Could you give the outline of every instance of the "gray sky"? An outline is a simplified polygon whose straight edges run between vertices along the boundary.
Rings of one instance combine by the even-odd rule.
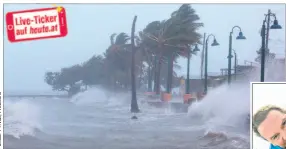
[[[7,39],[5,31],[4,36],[4,87],[5,91],[19,90],[30,91],[35,91],[50,90],[49,86],[44,83],[44,73],[47,71],[56,71],[63,67],[66,67],[83,62],[90,58],[93,54],[102,54],[109,45],[109,36],[113,33],[125,32],[130,34],[130,29],[134,15],[138,15],[136,31],[140,31],[149,23],[153,21],[167,19],[173,11],[174,11],[181,5],[177,4],[116,4],[68,4],[70,5],[61,5],[66,8],[68,25],[68,35],[64,38],[51,39],[16,43],[10,43]],[[242,28],[243,32],[247,39],[243,41],[233,41],[233,48],[238,52],[239,65],[245,60],[253,61],[257,55],[256,52],[259,48],[261,44],[261,38],[259,33],[264,15],[270,9],[276,14],[280,25],[283,26],[283,30],[270,30],[270,38],[269,47],[272,52],[279,54],[278,56],[285,56],[285,5],[279,4],[271,5],[267,4],[194,4],[193,7],[201,18],[205,26],[199,32],[213,33],[216,37],[221,46],[215,47],[209,47],[209,72],[219,72],[221,68],[227,68],[228,35],[233,26],[238,25]],[[52,7],[52,5],[28,4],[4,4],[4,14],[11,11],[48,7]],[[191,61],[191,75],[200,75],[200,52],[197,57],[193,57]],[[186,74],[186,58],[178,60],[183,67],[179,74]],[[234,37],[238,34],[238,30],[235,30]]]

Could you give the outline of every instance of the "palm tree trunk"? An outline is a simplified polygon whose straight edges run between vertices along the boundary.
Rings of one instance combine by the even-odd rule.
[[[155,55],[154,64],[153,73],[154,81],[153,92],[156,92],[157,80],[157,76],[158,62],[158,55]]]
[[[155,91],[157,95],[160,95],[160,91],[161,87],[160,88],[161,82],[160,84],[161,80],[160,82],[160,77],[162,62],[162,51],[160,47],[160,53],[158,57],[157,70],[156,68],[157,73],[156,71],[156,77],[155,75],[156,79],[156,86],[155,84],[156,90]]]
[[[153,69],[152,64],[154,63],[153,56],[151,55],[146,54],[147,62],[148,66],[147,71],[147,90],[148,92],[152,92],[152,83]],[[142,67],[143,65],[143,59],[142,61]],[[145,79],[144,80],[145,82]]]
[[[114,94],[116,91],[116,76],[114,76],[113,79],[112,83],[113,89]]]
[[[139,110],[136,96],[136,90],[135,73],[135,49],[134,38],[135,26],[137,18],[137,16],[135,16],[133,20],[133,22],[131,32],[131,38],[132,54],[131,71],[131,77],[132,93],[131,108],[131,112],[133,113],[137,113],[141,111]]]
[[[151,59],[153,60],[149,63],[152,63],[151,68],[151,86],[153,86],[153,82],[155,81],[155,77],[154,79],[155,75],[155,65],[156,61],[155,60],[155,56]],[[153,91],[154,93],[154,90]]]
[[[172,52],[168,58],[168,72],[167,83],[167,87],[166,91],[167,93],[171,93],[172,91],[172,85],[173,71],[173,55]]]
[[[148,64],[148,92],[151,92],[152,90],[152,77],[151,70],[151,66],[152,65]]]
[[[129,69],[127,69],[126,74],[126,78],[124,84],[125,89],[128,90],[129,78],[129,73],[130,75]]]
[[[141,62],[140,67],[140,73],[138,79],[139,77],[139,79],[138,83],[139,81],[138,86],[140,88],[142,84],[142,79],[143,81],[142,77],[143,79],[143,62]]]

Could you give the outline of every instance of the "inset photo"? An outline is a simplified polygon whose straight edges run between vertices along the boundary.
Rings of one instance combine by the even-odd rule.
[[[155,1],[151,4],[145,1],[129,4],[116,1],[112,4],[105,1],[95,3],[82,0],[77,3],[67,0],[59,3],[40,0],[26,4],[21,0],[8,1],[3,6],[3,37],[3,66],[4,72],[2,97],[1,112],[1,143],[4,149],[146,149],[252,149],[251,124],[252,120],[251,91],[250,82],[285,81],[285,4],[241,3],[205,3],[192,2],[163,4]],[[260,139],[264,147],[268,149],[270,142]],[[271,103],[275,95],[266,99]],[[271,142],[274,146],[280,143]],[[257,126],[258,131],[263,124]]]
[[[285,130],[286,122],[286,83],[252,83],[252,104],[253,110],[252,108],[253,115],[252,119],[253,141],[253,149],[282,149],[286,148],[286,128]]]

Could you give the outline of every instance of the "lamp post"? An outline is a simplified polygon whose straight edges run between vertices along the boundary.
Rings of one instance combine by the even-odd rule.
[[[265,65],[266,49],[268,49],[268,44],[269,30],[272,29],[282,29],[282,28],[278,23],[278,19],[277,21],[276,16],[274,13],[273,14],[269,8],[267,15],[266,13],[265,15],[265,19],[263,20],[261,32],[262,45],[261,46],[261,74],[260,81],[263,82],[264,82]],[[270,28],[270,22],[271,16],[274,17],[273,25]],[[267,28],[266,25],[266,21],[267,23]],[[268,52],[267,54],[270,52],[268,51],[266,52]]]
[[[231,61],[232,55],[231,57],[232,49],[232,35],[235,28],[238,28],[239,30],[239,35],[235,38],[238,40],[246,39],[246,38],[243,34],[241,29],[242,28],[238,26],[234,26],[231,31],[229,37],[229,44],[228,59],[228,84],[232,83],[231,82]]]
[[[233,49],[235,59],[234,64],[234,75],[236,81],[237,69],[237,54],[235,50],[233,48],[232,51]]]
[[[136,49],[134,41],[135,36],[134,35],[135,31],[135,27],[137,19],[137,16],[134,16],[134,17],[131,30],[131,39],[132,55],[131,72],[131,83],[132,89],[131,94],[132,92],[131,101],[131,109],[130,111],[135,114],[135,113],[139,113],[140,111],[138,105],[136,94],[136,90],[135,73],[135,49]],[[135,115],[130,118],[132,119],[138,119],[136,115]]]
[[[189,47],[187,51],[188,52],[187,59],[187,74],[186,85],[186,89],[184,97],[184,103],[188,103],[190,98],[191,98],[190,89],[190,79],[189,75],[190,67],[190,61],[191,53],[196,52],[201,50],[198,49],[198,45],[196,44],[194,49],[192,51]]]
[[[213,46],[218,46],[219,44],[216,39],[216,38],[213,34],[209,34],[211,35],[208,35],[206,40],[205,47],[205,70],[204,77],[205,75],[204,86],[204,92],[206,96],[207,92],[208,88],[207,90],[207,84],[208,82],[207,83],[208,75],[208,66],[207,68],[208,64],[208,41],[210,37],[213,37],[214,39],[212,44],[210,45]]]

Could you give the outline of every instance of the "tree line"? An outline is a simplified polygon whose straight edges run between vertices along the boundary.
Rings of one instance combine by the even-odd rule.
[[[73,95],[90,86],[99,85],[107,89],[114,91],[119,91],[130,90],[131,86],[131,70],[135,75],[137,88],[147,85],[148,92],[156,92],[158,95],[162,84],[165,87],[167,92],[171,92],[172,86],[177,84],[172,83],[180,81],[173,81],[180,79],[175,70],[181,68],[177,61],[179,57],[187,57],[189,52],[191,52],[191,56],[197,54],[191,51],[191,49],[195,44],[202,44],[201,41],[202,35],[198,32],[198,28],[203,27],[203,23],[199,22],[200,18],[190,4],[182,4],[178,9],[171,13],[169,18],[164,20],[158,20],[150,22],[142,31],[136,32],[135,37],[135,47],[132,47],[128,33],[121,32],[110,35],[110,44],[102,55],[94,55],[89,59],[81,64],[77,64],[69,67],[63,68],[59,71],[53,72],[50,71],[45,73],[45,82],[52,87],[53,90],[58,91],[66,91],[69,95]],[[132,50],[135,50],[134,63],[135,68],[132,71]]]

